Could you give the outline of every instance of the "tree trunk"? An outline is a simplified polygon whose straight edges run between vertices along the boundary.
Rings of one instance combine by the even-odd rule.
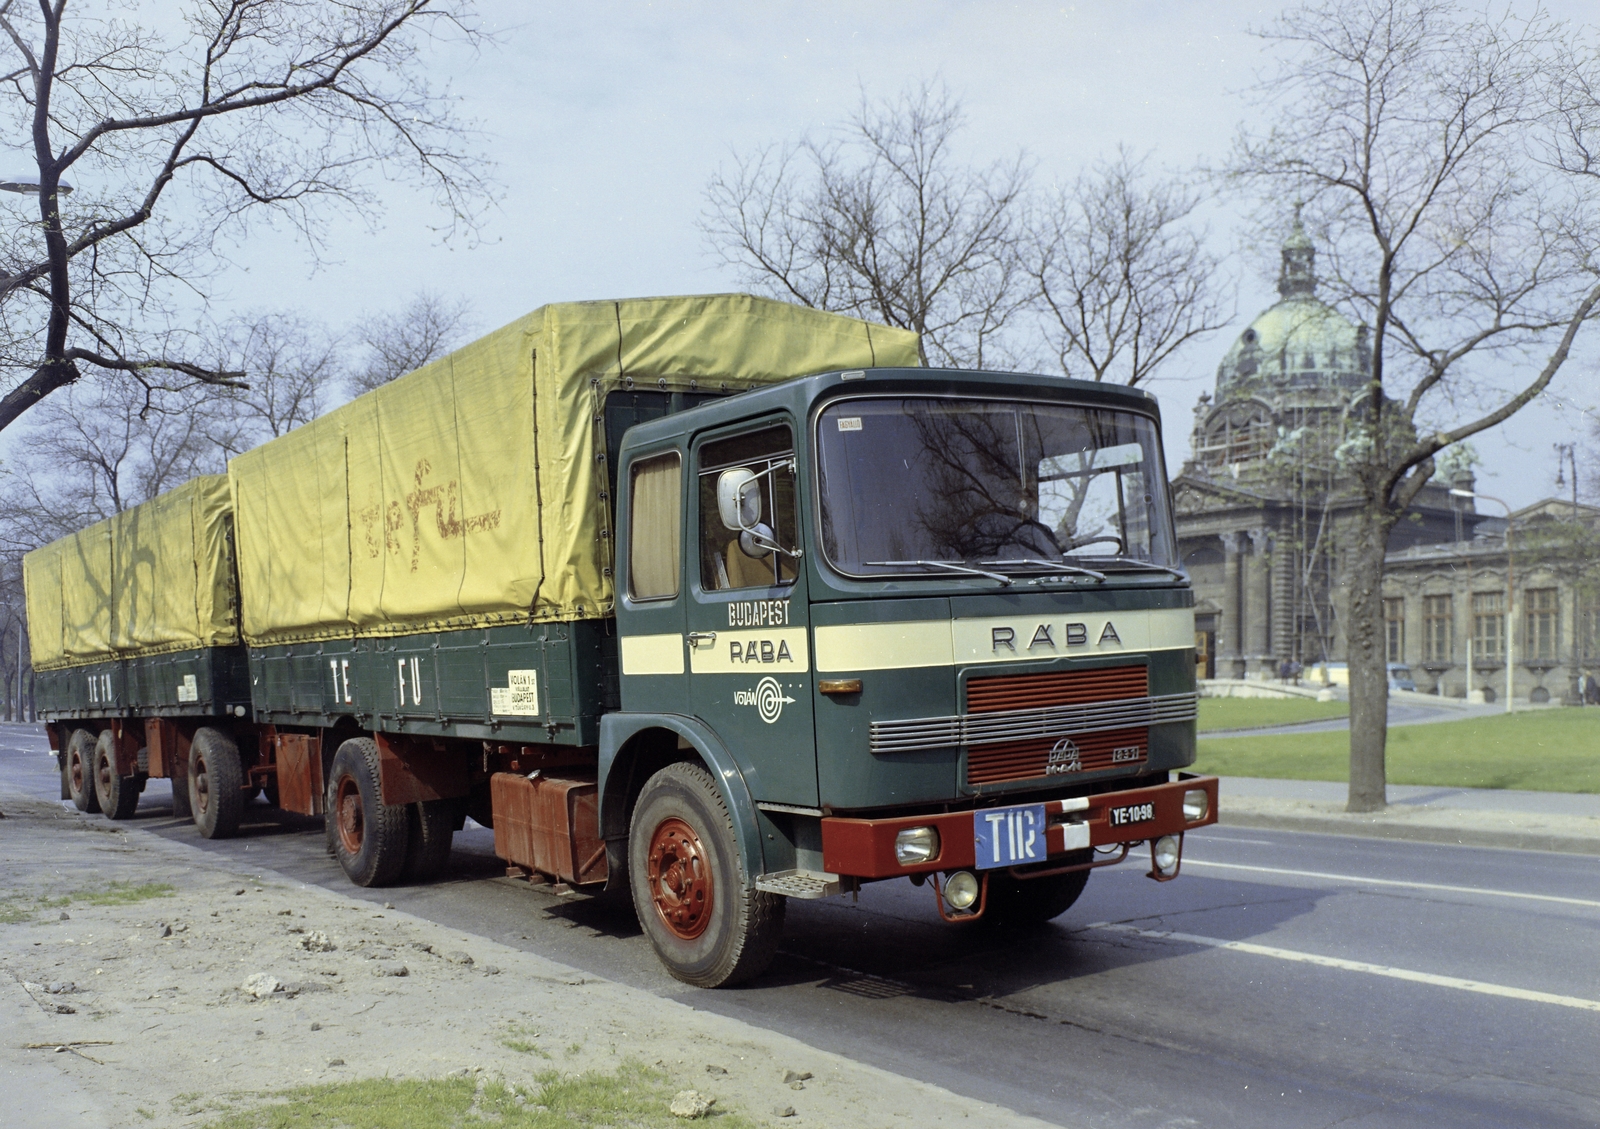
[[[1381,502],[1369,500],[1358,515],[1349,573],[1344,579],[1349,593],[1348,661],[1350,708],[1350,755],[1347,811],[1355,812],[1378,812],[1386,806],[1386,755],[1388,682],[1385,623],[1383,614],[1382,583],[1387,538],[1396,519]]]

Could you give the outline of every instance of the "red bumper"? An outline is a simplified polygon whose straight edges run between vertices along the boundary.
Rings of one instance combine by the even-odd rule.
[[[1084,848],[1140,842],[1213,824],[1217,821],[1218,778],[1198,776],[1149,787],[1046,801],[1048,856],[1053,857]],[[823,868],[832,874],[869,879],[973,867],[975,863],[974,815],[972,809],[953,813],[876,819],[822,818]],[[939,832],[940,852],[934,860],[904,866],[895,857],[895,838],[900,831],[916,827],[933,827]],[[1185,793],[1202,790],[1207,796],[1206,813],[1197,820],[1187,820],[1183,810]]]

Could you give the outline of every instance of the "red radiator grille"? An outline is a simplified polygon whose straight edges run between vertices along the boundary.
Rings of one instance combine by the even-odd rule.
[[[1048,737],[968,747],[967,779],[974,786],[1055,776],[1068,777],[1115,767],[1139,768],[1148,758],[1148,729],[1138,728],[1077,734],[1066,738]],[[1147,697],[1149,671],[1141,665],[1082,671],[969,679],[967,687],[967,713],[986,713]]]
[[[974,678],[967,683],[967,713],[976,713],[1088,703],[1126,698],[1144,697],[1148,695],[1148,668],[1142,665],[1091,670],[1022,675]]]

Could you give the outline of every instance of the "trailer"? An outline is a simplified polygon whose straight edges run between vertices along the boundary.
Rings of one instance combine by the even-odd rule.
[[[173,776],[204,836],[230,835],[258,790],[285,810],[323,816],[330,849],[353,882],[373,886],[437,875],[467,817],[489,827],[510,875],[631,898],[645,932],[673,976],[708,987],[756,976],[776,951],[787,899],[831,897],[891,877],[926,885],[946,921],[1023,924],[1064,913],[1094,870],[1148,844],[1153,879],[1177,876],[1185,832],[1216,821],[1216,780],[1186,773],[1196,754],[1193,595],[1176,553],[1156,403],[1141,391],[1023,374],[918,369],[914,334],[745,295],[552,305],[232,461],[225,486],[204,479],[28,556],[25,569],[42,708],[73,799],[126,819],[146,777]]]

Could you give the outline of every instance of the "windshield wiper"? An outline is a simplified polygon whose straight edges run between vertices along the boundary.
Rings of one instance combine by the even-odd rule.
[[[1130,566],[1138,568],[1165,572],[1180,579],[1189,579],[1188,574],[1180,569],[1132,558],[1120,557],[1103,558],[1110,565]]]
[[[1039,558],[988,560],[976,562],[982,564],[1000,566],[1018,566],[1047,568],[1070,574],[1087,576],[1103,583],[1106,579],[1105,574],[1094,570],[1070,564]]]
[[[931,568],[941,568],[960,573],[982,576],[996,581],[1005,586],[1011,586],[1013,579],[1002,574],[972,567],[961,563],[933,560],[912,560],[910,561],[871,561],[862,563],[868,566],[897,567],[910,567],[919,566]]]

